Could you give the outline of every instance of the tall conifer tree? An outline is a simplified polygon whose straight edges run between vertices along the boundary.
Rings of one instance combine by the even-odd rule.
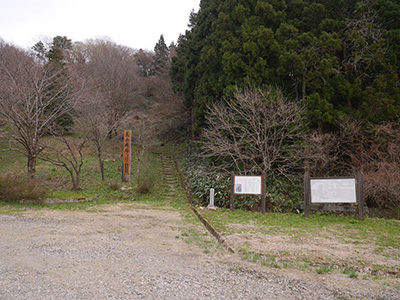
[[[164,74],[168,71],[169,63],[169,50],[165,42],[164,37],[165,36],[161,35],[159,40],[156,44],[154,48],[155,57],[154,58],[154,63],[155,75],[159,75]]]

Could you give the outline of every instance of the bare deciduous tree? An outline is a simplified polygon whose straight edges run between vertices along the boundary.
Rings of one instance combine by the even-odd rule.
[[[209,125],[202,134],[204,155],[217,159],[221,169],[228,170],[234,170],[248,174],[266,172],[268,176],[288,176],[297,168],[299,160],[295,156],[295,150],[300,146],[299,142],[303,134],[303,124],[302,115],[305,109],[296,103],[287,101],[280,91],[270,88],[264,92],[253,87],[242,92],[237,91],[232,99],[227,99],[223,102],[219,102],[209,107],[207,120]]]
[[[400,120],[392,121],[377,125],[366,125],[365,121],[347,118],[341,118],[338,122],[338,127],[340,130],[336,133],[328,133],[322,134],[314,132],[310,132],[307,136],[306,141],[307,146],[305,152],[298,156],[304,156],[308,164],[308,169],[312,175],[317,177],[341,174],[347,176],[356,174],[360,172],[364,174],[364,194],[367,201],[368,205],[375,207],[397,207],[400,203],[399,199],[400,193]]]
[[[349,17],[346,22],[346,26],[344,34],[344,45],[343,50],[344,56],[343,65],[346,70],[351,69],[354,71],[358,78],[369,78],[374,75],[372,68],[381,67],[386,65],[385,56],[387,45],[384,39],[384,30],[380,26],[378,19],[378,12],[374,6],[376,1],[372,0],[366,0],[357,2],[355,10],[349,13]]]
[[[144,105],[138,92],[138,88],[139,68],[135,61],[135,54],[133,50],[129,48],[117,45],[111,41],[101,40],[94,40],[80,46],[84,59],[80,60],[81,64],[80,68],[87,77],[91,79],[93,85],[93,89],[97,93],[101,93],[101,97],[105,100],[107,113],[104,120],[109,127],[107,131],[110,133],[116,132],[118,125],[123,122],[133,108],[137,108],[137,106]]]
[[[364,188],[365,196],[369,205],[380,207],[389,208],[398,207],[400,204],[400,120],[396,120],[379,125],[373,125],[369,131],[358,131],[352,139],[346,141],[350,151],[349,151],[351,166],[353,173],[362,172],[364,175],[365,184]]]
[[[145,154],[149,149],[157,144],[156,130],[155,121],[148,116],[142,114],[136,116],[132,124],[133,130],[133,136],[132,143],[135,147],[137,151],[135,158],[137,160],[136,167],[137,180],[140,184],[142,173],[142,167],[143,159]]]
[[[61,130],[60,132],[56,133],[54,131],[54,137],[57,145],[47,144],[46,147],[46,152],[42,152],[39,157],[42,160],[49,162],[54,165],[62,167],[66,169],[70,175],[74,191],[80,189],[80,176],[82,167],[84,163],[84,159],[83,150],[87,141],[87,136],[84,136],[83,139],[77,140],[71,137],[66,137]]]
[[[121,122],[117,121],[113,124],[105,122],[107,119],[107,112],[106,99],[102,98],[102,93],[88,87],[87,87],[84,93],[74,107],[78,117],[76,121],[78,127],[80,127],[82,131],[87,133],[89,140],[93,142],[96,148],[99,164],[99,168],[103,182],[105,179],[104,162],[103,151],[105,143],[106,143],[111,132],[117,130],[117,125]]]
[[[139,67],[139,74],[143,77],[145,77],[154,76],[155,72],[154,63],[154,53],[153,53],[140,49],[136,55],[136,60]]]
[[[316,131],[310,131],[305,137],[305,147],[304,151],[299,152],[298,156],[304,158],[305,170],[310,172],[310,175],[314,177],[320,177],[325,176],[333,172],[338,170],[338,161],[340,160],[339,151],[340,144],[339,143],[339,138],[336,134],[328,133],[320,133]]]
[[[145,92],[144,95],[153,99],[152,103],[148,105],[147,111],[154,116],[153,119],[157,128],[159,135],[165,138],[173,139],[185,135],[189,135],[190,131],[190,123],[189,125],[190,118],[189,114],[183,103],[183,95],[172,92],[172,86],[169,76],[155,76],[153,77],[140,78],[140,90]]]
[[[26,156],[28,160],[27,168],[30,182],[34,179],[37,158],[44,148],[41,143],[41,139],[48,129],[57,118],[69,112],[71,108],[69,95],[72,91],[68,82],[53,69],[48,68],[44,65],[35,60],[32,54],[7,44],[0,42],[0,119],[7,125],[0,128],[0,133],[11,141],[12,145],[11,149],[18,151]]]

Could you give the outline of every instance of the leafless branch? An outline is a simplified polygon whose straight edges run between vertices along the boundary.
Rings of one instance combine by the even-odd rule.
[[[70,175],[73,185],[73,189],[78,190],[80,189],[80,176],[82,167],[84,163],[84,157],[83,150],[88,139],[86,135],[85,137],[78,142],[72,138],[68,138],[64,135],[59,133],[54,135],[55,139],[58,143],[58,145],[47,144],[44,151],[40,154],[39,158],[45,161],[49,162],[54,165],[62,167],[66,169]]]
[[[3,121],[7,126],[1,128],[1,134],[10,140],[17,150],[25,155],[28,159],[28,172],[30,181],[34,178],[37,157],[43,149],[41,139],[46,133],[51,124],[60,116],[69,112],[71,107],[70,102],[72,90],[67,80],[61,81],[60,71],[51,70],[44,65],[37,62],[31,54],[15,47],[10,45],[1,43],[0,46],[0,121]],[[57,82],[57,87],[54,88],[54,82]],[[51,87],[53,92],[49,93]]]
[[[286,100],[280,92],[271,88],[265,91],[250,88],[242,92],[237,91],[232,99],[228,99],[210,106],[207,119],[209,125],[202,135],[203,144],[202,148],[206,157],[212,157],[224,162],[219,167],[224,170],[235,170],[246,174],[259,173],[264,170],[269,176],[289,176],[298,166],[299,162],[294,155],[303,134],[302,125],[303,127],[302,116],[304,108],[297,104]]]

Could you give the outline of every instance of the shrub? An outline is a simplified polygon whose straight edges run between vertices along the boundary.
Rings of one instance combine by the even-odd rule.
[[[301,165],[298,153],[303,151],[303,139],[306,131],[304,119],[305,108],[296,102],[288,101],[280,91],[272,87],[267,87],[263,90],[251,87],[242,91],[238,90],[234,93],[233,98],[215,102],[209,109],[206,117],[208,126],[203,129],[201,143],[203,155],[213,160],[217,168],[224,171],[230,170],[251,174],[265,172],[274,176],[277,180],[295,173]]]
[[[287,179],[283,179],[277,180],[271,179],[266,182],[266,203],[268,211],[279,212],[294,212],[300,209],[300,205],[303,201],[303,189],[302,182],[298,181],[297,182],[291,181]],[[303,179],[300,176],[299,179]]]
[[[229,175],[223,175],[211,170],[204,159],[199,156],[198,149],[194,146],[187,149],[188,152],[183,162],[182,172],[187,180],[189,186],[195,197],[195,204],[202,206],[207,206],[209,202],[209,195],[211,187],[215,189],[215,205],[219,207],[229,207],[230,199],[230,180]]]
[[[211,188],[215,188],[215,205],[219,207],[230,208],[230,174],[223,174],[213,170],[208,166],[206,161],[199,156],[196,150],[190,149],[192,153],[190,153],[184,161],[182,170],[188,182],[190,188],[196,197],[197,205],[206,206],[209,204],[209,192]],[[293,183],[286,179],[281,179],[277,180],[271,179],[266,183],[266,196],[267,208],[269,211],[282,212],[291,212],[295,211],[299,208],[303,198],[302,183]],[[235,209],[259,211],[261,206],[261,196],[257,195],[235,195]]]
[[[46,194],[46,190],[43,186],[36,184],[28,184],[27,180],[19,178],[15,176],[8,175],[6,176],[0,176],[0,201],[6,202],[15,202],[28,200],[31,201],[39,202],[45,198]]]
[[[400,135],[400,120],[389,122],[371,127],[369,131],[359,133],[356,140],[352,146],[352,150],[351,161],[354,172],[361,171],[364,175],[364,179],[365,185],[364,190],[366,202],[370,206],[380,208],[396,208],[400,206]]]
[[[370,124],[357,120],[341,119],[338,125],[339,132],[326,134],[311,133],[306,141],[308,145],[307,150],[307,164],[312,176],[320,177],[325,176],[340,175],[344,176],[355,175],[359,172],[363,173],[364,177],[364,195],[368,207],[380,209],[394,209],[400,206],[400,130],[400,120],[391,121],[377,125]]]
[[[147,193],[151,192],[156,183],[158,175],[157,176],[158,173],[159,161],[155,159],[152,155],[148,154],[143,156],[143,161],[142,159],[140,170],[140,174],[136,173],[137,183],[137,192],[140,194]]]
[[[145,174],[145,175],[141,177],[138,181],[137,191],[139,194],[150,193],[153,188],[155,184],[155,180],[154,176],[151,176],[151,174]]]

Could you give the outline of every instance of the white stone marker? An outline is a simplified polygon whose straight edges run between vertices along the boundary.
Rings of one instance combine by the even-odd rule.
[[[215,191],[214,189],[210,189],[210,203],[208,207],[208,208],[213,209],[215,209],[214,202],[214,197]]]

